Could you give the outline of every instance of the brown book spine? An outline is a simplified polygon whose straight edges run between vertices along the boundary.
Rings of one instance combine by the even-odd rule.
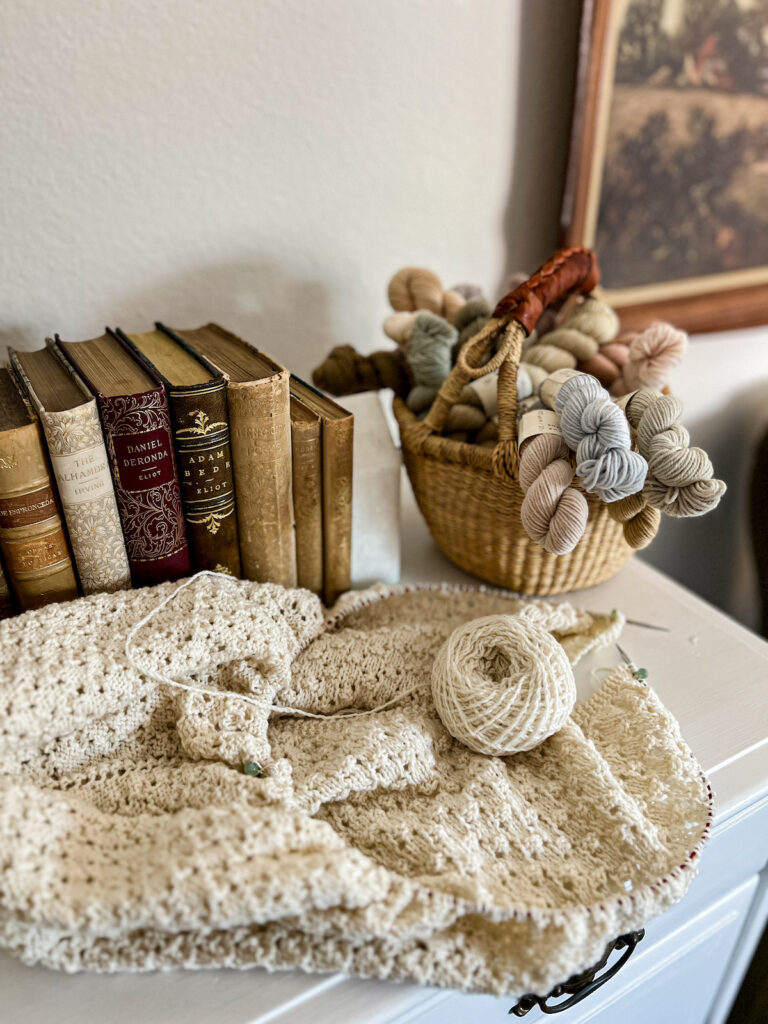
[[[96,402],[93,397],[74,408],[53,412],[44,409],[15,352],[10,350],[10,360],[40,418],[68,532],[70,544],[83,593],[110,592],[131,587],[130,572],[110,468]],[[51,351],[86,397],[88,390],[55,345],[48,343]]]
[[[232,456],[225,380],[221,378],[204,385],[168,388],[188,542],[196,568],[224,572],[239,578],[241,571]]]
[[[351,583],[352,487],[353,465],[353,440],[354,420],[351,413],[348,417],[338,420],[323,419],[323,509],[324,531],[324,601],[329,607],[341,593],[349,590]]]
[[[297,584],[320,595],[323,588],[323,532],[321,423],[319,417],[309,421],[292,414],[298,401],[291,397],[292,417],[291,421],[293,494],[296,544]]]
[[[46,458],[43,437],[39,422],[35,420],[25,425],[3,431],[0,435],[0,546],[17,602],[23,611],[39,607],[51,602],[71,600],[79,594],[63,524]]]
[[[265,379],[248,383],[228,382],[228,393],[242,569],[245,578],[262,582],[273,582],[292,588],[297,582],[292,491],[290,416],[289,409],[289,375],[285,369]]]

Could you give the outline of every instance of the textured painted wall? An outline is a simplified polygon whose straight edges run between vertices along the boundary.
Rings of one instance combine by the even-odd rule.
[[[448,280],[474,278],[495,290],[510,265],[536,263],[554,244],[568,110],[576,14],[554,0],[527,5],[506,0],[323,0],[178,0],[121,2],[117,0],[38,0],[33,4],[5,4],[0,15],[3,76],[3,172],[0,176],[3,274],[0,319],[2,339],[33,346],[54,330],[69,338],[94,336],[108,322],[139,331],[159,317],[182,327],[217,318],[305,372],[332,343],[378,344],[388,275],[406,261],[435,266]],[[521,106],[547,83],[547,90],[530,111]]]
[[[142,331],[157,317],[182,327],[217,318],[306,374],[330,345],[347,340],[367,349],[379,345],[387,277],[404,262],[431,265],[447,280],[473,279],[496,293],[508,270],[535,267],[555,246],[568,129],[579,5],[573,0],[317,0],[132,0],[38,0],[0,6],[0,67],[3,103],[0,125],[0,341],[33,348],[54,330],[71,339],[99,334],[107,322]],[[765,423],[768,358],[766,331],[696,342],[674,386],[686,401],[695,439],[710,447],[732,490],[718,514],[694,524],[668,523],[647,558],[741,617],[753,622],[753,587],[743,503],[753,438]]]

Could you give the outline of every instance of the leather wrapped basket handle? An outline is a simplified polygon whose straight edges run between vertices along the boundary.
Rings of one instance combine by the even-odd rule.
[[[517,424],[517,371],[521,355],[523,338],[532,332],[545,308],[557,298],[575,292],[587,295],[599,284],[599,271],[595,253],[585,247],[571,247],[558,252],[538,269],[532,277],[500,300],[491,318],[481,331],[466,343],[459,352],[456,364],[444,382],[426,418],[418,426],[423,437],[442,432],[451,409],[455,405],[464,386],[473,380],[499,369],[498,393],[499,440],[493,452],[494,472],[516,478],[519,461],[516,438]],[[479,364],[495,343],[496,351],[485,365]]]

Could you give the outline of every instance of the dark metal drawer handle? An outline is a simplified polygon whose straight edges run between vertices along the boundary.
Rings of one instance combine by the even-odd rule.
[[[608,945],[604,954],[600,961],[583,972],[573,975],[566,981],[557,985],[546,996],[524,995],[508,1012],[522,1018],[533,1008],[538,1005],[544,1014],[555,1014],[571,1008],[599,988],[618,973],[631,956],[635,948],[644,936],[645,932],[641,929],[620,936]],[[613,951],[624,949],[623,953],[601,976],[594,976],[605,967]],[[556,999],[564,995],[570,996],[560,1003],[548,1004],[547,1000]]]

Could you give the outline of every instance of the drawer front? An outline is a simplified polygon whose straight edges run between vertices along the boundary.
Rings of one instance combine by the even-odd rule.
[[[651,921],[646,937],[622,971],[602,989],[590,996],[559,1018],[568,1024],[666,1024],[704,1024],[754,896],[758,880],[755,876],[677,928],[658,937]],[[435,994],[390,1020],[402,1024],[486,1024],[513,1019],[507,1016],[512,999],[480,996]],[[531,1024],[553,1019],[535,1008],[523,1019]]]

